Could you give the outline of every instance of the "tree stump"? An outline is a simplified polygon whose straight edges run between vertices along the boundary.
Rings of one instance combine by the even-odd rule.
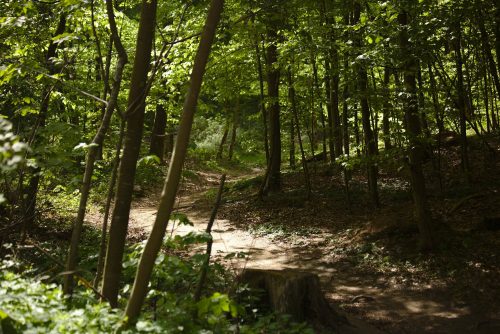
[[[271,270],[247,269],[240,275],[240,282],[247,283],[249,287],[263,290],[265,293],[261,301],[270,307],[274,312],[291,315],[295,321],[305,321],[334,329],[340,326],[348,323],[347,319],[336,311],[326,300],[321,292],[319,280],[318,276],[310,273],[287,269],[283,270]]]

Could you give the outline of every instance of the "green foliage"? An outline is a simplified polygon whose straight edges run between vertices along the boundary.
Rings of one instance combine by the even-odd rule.
[[[136,177],[136,184],[143,186],[147,188],[152,188],[156,185],[161,184],[164,178],[164,169],[160,162],[159,158],[153,154],[140,158],[137,164]]]
[[[28,149],[27,145],[19,140],[19,137],[14,134],[12,128],[12,124],[8,121],[0,117],[0,176],[5,176],[20,167],[25,162],[25,155]],[[2,187],[0,187],[0,205],[7,200],[2,192]]]
[[[12,124],[8,121],[0,117],[0,173],[5,173],[13,170],[17,168],[22,164],[24,160],[24,156],[28,148],[26,144],[20,141],[18,136],[15,135],[12,129]]]

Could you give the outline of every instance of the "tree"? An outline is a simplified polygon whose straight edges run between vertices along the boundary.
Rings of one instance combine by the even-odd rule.
[[[123,155],[120,163],[117,184],[117,190],[110,228],[110,236],[106,256],[102,289],[102,295],[116,308],[118,294],[120,286],[121,269],[126,237],[137,162],[141,145],[144,119],[147,78],[150,65],[151,52],[155,26],[156,10],[157,4],[156,0],[143,0],[137,38],[137,42],[127,106],[127,124],[125,133]]]
[[[368,175],[368,186],[371,199],[374,205],[378,207],[379,203],[378,187],[377,183],[378,175],[378,168],[376,164],[377,144],[373,132],[370,119],[370,111],[368,99],[368,79],[365,60],[366,56],[362,54],[357,57],[357,72],[358,78],[357,85],[359,90],[362,122],[364,137],[364,141],[366,148],[366,152]],[[355,2],[354,7],[354,23],[358,23],[360,19],[361,9],[361,5],[359,2]],[[359,35],[356,38],[356,43],[358,47],[362,46],[361,37],[363,36]]]
[[[155,221],[139,263],[130,297],[125,312],[129,322],[133,322],[137,319],[148,290],[148,285],[155,261],[162,244],[169,218],[173,208],[189,141],[190,134],[204,73],[219,20],[223,9],[224,0],[212,0],[210,6],[199,44],[190,78],[190,86],[184,104],[181,122],[179,128],[178,135],[168,174],[163,189]]]
[[[266,19],[267,36],[266,63],[268,98],[268,105],[267,110],[269,115],[270,156],[269,161],[265,191],[276,191],[280,189],[281,178],[280,174],[281,156],[280,110],[279,99],[279,82],[280,72],[278,62],[278,53],[277,49],[278,37],[278,23],[276,17],[276,13],[278,13],[278,3],[274,0],[269,0],[267,3],[269,13]]]
[[[86,165],[81,190],[80,200],[77,217],[73,225],[72,237],[65,270],[68,272],[73,272],[77,266],[78,249],[88,202],[95,162],[102,151],[102,148],[106,133],[110,125],[112,114],[117,106],[118,100],[124,68],[128,60],[127,54],[123,46],[117,29],[111,0],[107,0],[106,5],[111,33],[118,55],[112,88],[100,126],[92,142],[89,146],[86,161]],[[73,288],[73,276],[69,274],[65,276],[64,285],[64,292],[67,294],[71,293]],[[105,79],[105,87],[109,83]]]

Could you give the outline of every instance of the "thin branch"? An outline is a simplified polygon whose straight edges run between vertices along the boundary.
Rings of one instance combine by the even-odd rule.
[[[64,85],[66,87],[76,91],[83,95],[88,97],[107,106],[108,102],[92,94],[82,90],[72,85],[71,85],[57,77],[36,70],[34,71],[45,76],[49,78],[57,81]]]

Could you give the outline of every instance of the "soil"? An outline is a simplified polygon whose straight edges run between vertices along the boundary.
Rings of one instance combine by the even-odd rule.
[[[353,171],[348,197],[341,171],[329,169],[319,162],[311,165],[313,188],[311,199],[306,198],[301,171],[283,173],[281,193],[268,195],[262,202],[256,196],[263,170],[254,170],[248,173],[229,176],[223,202],[213,228],[213,258],[224,263],[237,273],[244,268],[277,269],[293,268],[318,274],[328,300],[356,319],[361,319],[371,325],[362,332],[411,333],[500,333],[500,234],[496,218],[500,217],[500,163],[498,158],[489,158],[478,145],[471,155],[474,170],[468,182],[459,168],[459,147],[448,148],[441,156],[441,183],[436,168],[436,156],[427,166],[429,202],[432,214],[436,246],[434,252],[422,253],[417,250],[418,231],[413,220],[411,195],[405,170],[398,170],[395,162],[380,165],[380,180],[381,208],[370,205],[363,173]],[[205,230],[220,175],[213,173],[199,173],[195,183],[185,182],[176,208],[188,216],[194,226],[169,226],[170,234],[183,234],[193,230]],[[154,219],[158,192],[135,200],[131,214],[131,236],[140,237],[149,232]],[[491,144],[499,157],[499,144]]]

